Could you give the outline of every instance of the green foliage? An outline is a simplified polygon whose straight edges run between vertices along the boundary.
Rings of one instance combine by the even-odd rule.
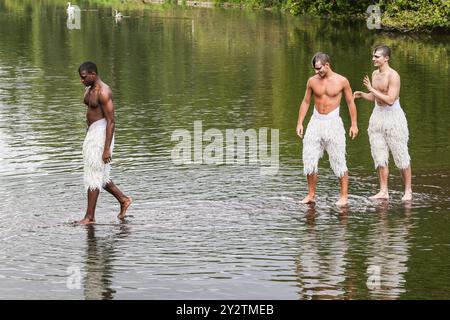
[[[224,4],[229,3],[234,4],[238,4],[243,7],[255,9],[272,8],[281,8],[283,4],[286,0],[210,0],[218,4]]]
[[[292,14],[296,15],[297,14],[310,13],[316,15],[339,16],[350,16],[360,15],[364,14],[368,6],[374,2],[370,0],[320,0],[316,1],[310,0],[285,0],[283,5],[284,9],[288,10]]]
[[[450,0],[382,0],[378,1],[368,0],[230,0],[242,3],[247,7],[255,8],[270,7],[279,7],[293,15],[306,14],[311,14],[320,16],[337,17],[363,17],[369,5],[375,4],[379,4],[382,14],[382,25],[388,28],[406,31],[428,31],[436,29],[450,30]]]
[[[382,1],[382,8],[384,8],[382,16],[382,22],[385,26],[404,31],[428,31],[436,29],[450,30],[450,0],[418,0],[414,1],[398,0],[392,1]]]

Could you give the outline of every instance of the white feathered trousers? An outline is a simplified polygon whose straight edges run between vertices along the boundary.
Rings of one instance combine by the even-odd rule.
[[[382,106],[375,105],[371,116],[369,122],[368,132],[371,149],[371,153],[374,161],[375,168],[382,166],[388,166],[389,150],[391,151],[396,166],[400,169],[407,169],[410,165],[410,156],[408,150],[409,131],[405,114],[400,105],[399,99],[391,106]]]
[[[346,150],[345,131],[342,120],[339,115],[339,107],[326,115],[320,114],[314,107],[314,112],[307,127],[303,141],[303,154],[304,174],[306,175],[318,173],[318,163],[323,154],[325,150],[328,154],[331,167],[334,173],[338,177],[342,177],[348,170],[346,165],[345,148]]]

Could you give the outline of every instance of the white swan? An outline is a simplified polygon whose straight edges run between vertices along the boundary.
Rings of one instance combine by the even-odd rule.
[[[75,12],[75,7],[71,5],[71,2],[68,2],[67,13],[69,16],[73,16]]]
[[[121,19],[123,17],[122,13],[118,12],[119,11],[115,9],[115,18],[117,19]]]

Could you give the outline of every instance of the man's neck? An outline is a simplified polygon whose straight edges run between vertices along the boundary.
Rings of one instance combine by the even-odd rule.
[[[380,73],[382,73],[387,72],[390,68],[388,63],[384,63],[386,64],[381,65],[378,69]]]
[[[334,73],[331,69],[325,74],[324,79],[328,79],[332,77]]]
[[[91,90],[97,87],[100,87],[101,82],[100,78],[97,78],[93,84],[92,84],[90,88]]]

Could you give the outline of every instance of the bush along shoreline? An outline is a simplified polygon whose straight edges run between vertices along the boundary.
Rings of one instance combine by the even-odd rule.
[[[295,16],[305,14],[331,19],[365,19],[374,18],[374,13],[369,13],[369,6],[376,6],[376,14],[382,30],[405,32],[438,33],[450,34],[450,0],[328,0],[88,0],[92,2],[115,5],[120,3],[121,5],[134,3],[139,4],[162,3],[198,7],[211,7],[215,6],[237,8],[266,9],[275,9],[283,11]]]
[[[374,17],[374,13],[368,12],[369,6],[375,6],[379,13],[379,21],[382,30],[405,32],[422,32],[445,33],[450,34],[450,0],[381,0],[377,2],[372,0],[213,0],[216,5],[225,6],[236,6],[249,8],[262,9],[274,8],[282,10],[294,15],[306,14],[333,19],[366,19]]]

